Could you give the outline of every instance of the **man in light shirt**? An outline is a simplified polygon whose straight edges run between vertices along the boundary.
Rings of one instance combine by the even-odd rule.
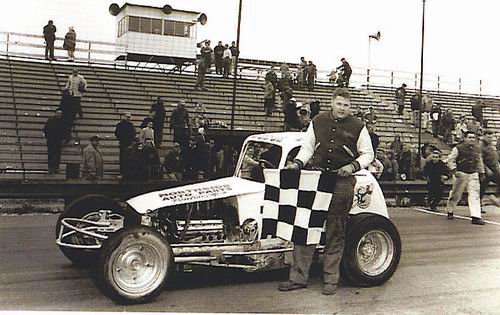
[[[329,207],[325,228],[326,240],[323,269],[324,279],[323,294],[328,295],[335,294],[339,277],[339,267],[345,244],[345,229],[349,211],[353,203],[355,180],[353,173],[365,168],[373,161],[374,157],[371,141],[368,131],[360,120],[351,115],[349,90],[342,88],[338,88],[333,93],[331,100],[331,110],[320,114],[314,117],[307,130],[300,150],[293,164],[286,168],[301,170],[309,161],[314,166],[338,175],[335,185],[335,191]],[[294,244],[293,259],[288,281],[280,283],[279,290],[284,291],[290,291],[306,287],[310,268],[315,250],[315,245],[302,245]]]

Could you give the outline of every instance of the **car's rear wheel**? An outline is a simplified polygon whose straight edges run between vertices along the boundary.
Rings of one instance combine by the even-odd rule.
[[[341,268],[342,275],[345,280],[352,285],[363,287],[381,285],[391,278],[398,266],[401,254],[401,241],[399,233],[393,223],[383,216],[369,214],[360,216],[357,220],[355,218],[346,236],[346,243]]]
[[[58,239],[60,231],[62,225],[61,221],[66,218],[74,218],[93,222],[97,222],[101,216],[99,210],[108,210],[115,215],[123,217],[124,221],[133,222],[133,215],[121,207],[118,202],[108,197],[101,195],[86,195],[76,199],[67,206],[60,215],[57,221],[55,233]],[[97,262],[99,249],[81,249],[58,245],[63,254],[76,265],[82,267],[94,266]],[[69,243],[79,245],[87,245],[91,246],[100,245],[101,241],[91,236],[80,233],[74,233],[65,240]],[[83,222],[74,222],[75,227],[83,229],[90,225]]]
[[[148,302],[158,296],[166,284],[169,275],[174,265],[173,252],[165,237],[150,227],[133,227],[123,229],[112,236],[103,246],[98,266],[98,282],[103,293],[111,299],[122,304],[135,304]]]

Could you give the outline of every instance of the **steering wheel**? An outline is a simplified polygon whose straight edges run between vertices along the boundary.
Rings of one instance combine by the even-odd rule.
[[[260,163],[259,164],[263,166],[263,168],[273,168],[273,169],[277,168],[277,167],[267,160],[263,159],[257,159],[259,160],[255,160]]]

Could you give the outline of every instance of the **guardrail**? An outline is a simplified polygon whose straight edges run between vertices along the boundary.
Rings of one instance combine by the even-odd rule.
[[[111,65],[115,67],[120,66],[128,68],[132,67],[137,68],[139,63],[127,61],[127,47],[116,43],[83,39],[77,39],[75,54],[76,61],[91,64],[100,64]],[[420,73],[372,68],[370,69],[354,67],[350,82],[353,86],[368,86],[373,85],[399,87],[402,83],[406,83],[408,87],[418,89],[420,78]],[[424,78],[424,86],[426,90],[454,92],[475,95],[498,95],[497,88],[493,83],[489,85],[483,80],[476,80],[464,77],[449,77],[437,74],[425,73]],[[44,58],[45,45],[43,36],[39,35],[11,32],[0,32],[0,39],[2,35],[4,40],[0,40],[0,54],[15,57]],[[266,72],[271,65],[275,65],[277,73],[282,62],[262,60],[256,60],[240,58],[239,63],[239,77],[259,80],[263,80]],[[55,44],[56,57],[64,61],[67,57],[62,45],[64,38],[57,36]],[[316,82],[322,84],[330,84],[329,79],[330,70],[318,69]],[[171,71],[173,66],[144,65],[140,67],[152,71]],[[297,72],[298,63],[287,63],[292,71]],[[195,72],[195,66],[187,67],[187,72]],[[119,56],[125,56],[125,60],[115,60]]]

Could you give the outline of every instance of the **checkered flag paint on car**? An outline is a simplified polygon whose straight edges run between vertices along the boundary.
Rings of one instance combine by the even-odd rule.
[[[267,169],[264,171],[265,183],[265,191],[263,211],[262,238],[267,238],[268,236],[277,237],[302,245],[319,244],[336,181],[336,176],[329,172]]]

